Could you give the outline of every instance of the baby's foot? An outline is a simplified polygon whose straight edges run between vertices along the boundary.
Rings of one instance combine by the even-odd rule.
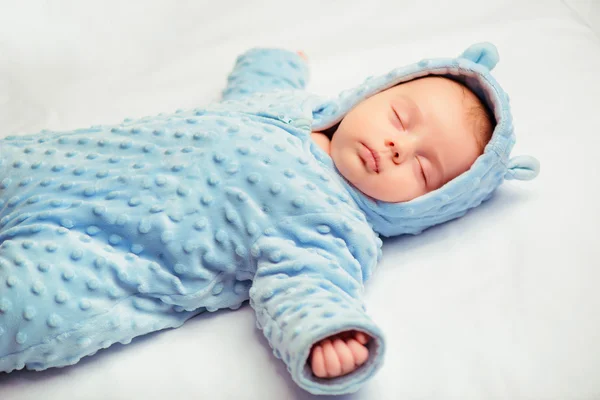
[[[345,375],[353,371],[366,362],[369,356],[369,352],[366,346],[371,337],[361,332],[353,331],[348,331],[329,337],[314,345],[311,351],[310,361],[312,370],[314,375],[320,378],[332,378]]]

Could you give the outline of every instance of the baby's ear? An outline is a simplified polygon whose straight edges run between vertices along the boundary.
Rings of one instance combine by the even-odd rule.
[[[492,43],[486,42],[482,42],[473,45],[466,49],[459,57],[464,58],[481,65],[486,67],[487,69],[492,70],[499,61],[499,56],[498,52],[496,48]]]

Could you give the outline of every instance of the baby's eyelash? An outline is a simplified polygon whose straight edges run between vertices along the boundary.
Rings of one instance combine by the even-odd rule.
[[[392,110],[395,116],[399,122],[403,130],[405,130],[405,127],[401,117],[400,116],[392,106]]]
[[[417,156],[416,159],[419,164],[421,171],[422,176],[426,184],[427,184],[427,178],[425,174],[423,166],[421,162]]]

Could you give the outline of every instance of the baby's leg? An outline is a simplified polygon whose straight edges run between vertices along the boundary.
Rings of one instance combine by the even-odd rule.
[[[0,356],[0,371],[10,372],[14,369],[26,368],[38,371],[54,367],[62,367],[75,364],[84,356],[94,355],[97,351],[108,347],[117,342],[128,344],[135,337],[166,328],[173,328],[181,326],[186,320],[204,311],[199,309],[193,312],[176,312],[170,307],[156,299],[145,298],[139,295],[134,295],[116,304],[111,310],[78,323],[75,328],[45,339],[41,342],[25,348],[15,353]]]
[[[164,311],[165,305],[160,303],[160,300],[145,298],[135,295],[118,304],[108,312],[81,322],[77,329],[64,332],[50,339],[15,353],[0,357],[0,371],[9,371],[25,368],[40,371],[48,368],[69,366],[77,363],[82,357],[94,355],[99,350],[107,348],[115,343],[129,344],[134,337],[167,328],[176,328],[180,326],[188,319],[204,311],[186,312]]]
[[[74,258],[82,257],[73,267],[47,262],[48,256],[44,253],[64,251],[67,245],[61,249],[53,247],[53,242],[45,242],[43,231],[33,235],[35,239],[16,237],[4,241],[0,247],[0,372],[24,368],[38,370],[75,364],[80,358],[92,354],[117,342],[127,344],[135,337],[166,328],[177,327],[204,310],[185,311],[164,303],[160,299],[138,292],[115,277],[115,272],[106,264],[102,264],[99,253],[71,253]],[[123,267],[137,267],[123,263],[119,263]]]

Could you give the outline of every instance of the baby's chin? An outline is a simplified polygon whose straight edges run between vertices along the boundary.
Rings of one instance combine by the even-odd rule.
[[[382,177],[368,171],[360,158],[358,159],[358,163],[350,162],[342,162],[336,163],[333,157],[337,169],[344,178],[355,188],[372,201],[379,201],[391,203],[396,203],[407,202],[419,196],[417,195],[412,195],[407,191],[403,191],[397,186],[392,190],[390,190],[390,185],[381,181]],[[374,185],[376,180],[380,180],[383,185]]]
[[[374,201],[377,200],[381,200],[376,195],[376,190],[373,189],[369,183],[369,181],[375,179],[375,176],[368,171],[362,160],[359,156],[352,157],[349,155],[345,155],[348,157],[339,157],[340,155],[332,151],[332,158],[335,165],[340,174],[355,188],[368,198]]]
[[[337,169],[343,177],[351,183],[356,186],[368,178],[368,173],[363,162],[355,151],[349,149],[345,151],[338,151],[332,148],[331,157]]]
[[[411,196],[408,192],[403,192],[397,189],[393,192],[389,192],[385,187],[384,189],[378,188],[375,189],[371,188],[361,188],[355,185],[354,186],[373,201],[377,200],[378,201],[390,203],[402,203],[410,201],[419,196]]]

